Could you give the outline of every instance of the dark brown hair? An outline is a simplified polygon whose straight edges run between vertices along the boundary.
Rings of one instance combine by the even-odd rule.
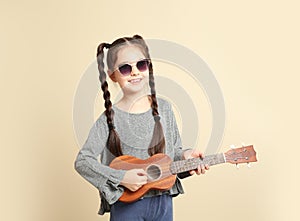
[[[105,111],[109,133],[107,142],[107,146],[111,152],[114,156],[118,156],[122,155],[121,143],[118,134],[115,129],[114,124],[114,111],[112,108],[112,103],[110,99],[110,93],[108,89],[108,84],[106,78],[107,76],[104,70],[104,61],[103,63],[104,54],[103,49],[106,48],[108,49],[107,56],[107,63],[108,69],[113,70],[113,68],[117,59],[117,54],[120,49],[125,46],[132,45],[139,47],[146,58],[150,60],[150,56],[148,47],[142,37],[138,35],[134,35],[133,37],[126,37],[120,38],[116,40],[111,44],[106,43],[102,43],[98,46],[97,51],[97,59],[99,74],[99,79],[101,84],[101,88],[103,92]],[[148,154],[151,156],[157,153],[165,153],[165,140],[163,131],[159,116],[158,109],[153,71],[152,62],[149,62],[149,84],[151,91],[150,99],[151,101],[152,114],[154,118],[155,123],[152,138],[148,148]]]

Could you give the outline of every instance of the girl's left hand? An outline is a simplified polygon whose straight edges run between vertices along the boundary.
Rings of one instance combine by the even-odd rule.
[[[184,151],[183,156],[184,159],[196,158],[200,158],[199,157],[203,159],[204,157],[203,152],[202,154],[199,150],[195,149],[192,149]],[[201,164],[201,166],[200,164],[196,170],[194,170],[190,171],[191,176],[192,175],[196,173],[197,175],[204,174],[206,170],[209,170],[209,165],[207,164],[205,165]]]

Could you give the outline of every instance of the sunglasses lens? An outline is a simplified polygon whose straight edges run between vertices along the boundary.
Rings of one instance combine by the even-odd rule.
[[[129,75],[131,73],[132,69],[132,68],[129,64],[125,64],[119,67],[120,74],[121,73],[123,75]]]
[[[148,69],[149,61],[147,60],[142,60],[138,62],[137,61],[136,67],[137,65],[138,70],[142,72],[146,71]]]

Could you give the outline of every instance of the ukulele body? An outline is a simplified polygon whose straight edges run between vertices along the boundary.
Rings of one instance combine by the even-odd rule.
[[[110,165],[111,168],[124,170],[137,169],[142,169],[146,171],[148,178],[148,182],[139,189],[137,191],[133,192],[125,188],[123,195],[118,199],[123,202],[133,202],[139,199],[151,189],[162,190],[167,190],[172,187],[176,180],[176,174],[172,174],[170,170],[171,165],[173,161],[169,156],[165,154],[160,153],[156,154],[149,158],[144,160],[131,156],[125,155],[118,157],[113,160]]]

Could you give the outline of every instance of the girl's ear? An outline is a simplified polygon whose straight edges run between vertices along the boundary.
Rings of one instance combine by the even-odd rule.
[[[107,72],[110,78],[113,82],[117,82],[116,79],[115,72],[112,72],[112,71],[108,69]]]

